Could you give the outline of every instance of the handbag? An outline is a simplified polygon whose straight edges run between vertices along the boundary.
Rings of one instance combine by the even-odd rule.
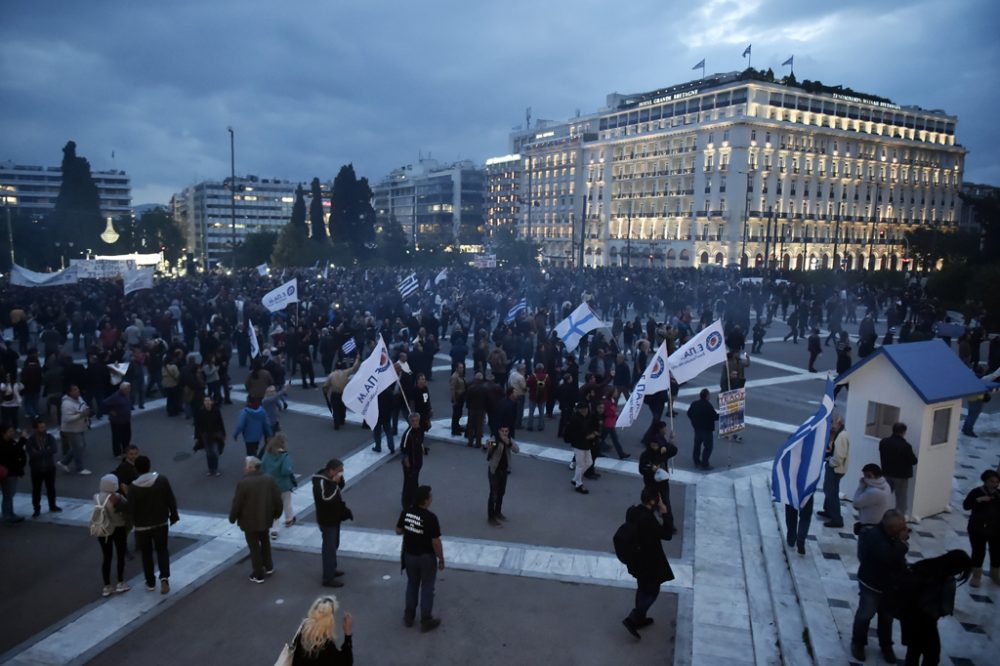
[[[275,666],[292,666],[294,658],[295,650],[301,628],[301,624],[290,643],[285,643],[274,665]]]

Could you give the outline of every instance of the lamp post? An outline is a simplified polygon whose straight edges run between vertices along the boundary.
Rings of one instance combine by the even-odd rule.
[[[235,266],[236,240],[236,185],[235,166],[234,133],[234,129],[230,126],[226,128],[230,135],[231,171],[230,191],[231,197],[231,227],[233,258],[233,263]]]
[[[840,262],[838,258],[838,244],[840,232],[841,215],[837,214],[835,221],[835,228],[833,252],[833,260],[834,264],[833,268],[834,272],[838,271]]]
[[[631,268],[631,248],[632,226],[632,204],[630,200],[627,219],[628,221],[628,229],[626,253],[626,267]]]
[[[15,263],[15,255],[13,238],[11,216],[10,207],[10,203],[5,197],[4,201],[5,205],[6,219],[11,265],[11,271]]]
[[[745,173],[747,177],[745,204],[741,253],[740,261],[741,267],[742,265],[743,257],[746,256],[746,247],[748,236],[748,227],[750,200],[752,180],[753,171],[749,171],[739,173]]]
[[[765,274],[769,266],[771,234],[771,227],[773,215],[770,205],[767,214],[767,220],[765,240],[765,249],[764,264]]]
[[[874,247],[874,239],[876,228],[876,208],[880,195],[880,189],[881,183],[877,182],[876,185],[876,195],[871,204],[871,221],[869,243],[869,260],[868,271],[874,271],[875,264]]]

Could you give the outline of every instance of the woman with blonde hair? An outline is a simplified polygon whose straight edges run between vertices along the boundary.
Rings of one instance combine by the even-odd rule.
[[[352,633],[353,618],[350,613],[344,613],[342,626],[344,635],[343,643],[338,650],[335,622],[335,616],[339,606],[335,596],[325,596],[317,599],[311,606],[306,617],[303,621],[293,642],[294,649],[292,665],[305,665],[316,664],[342,666],[351,666],[353,662]]]
[[[262,472],[274,478],[281,493],[286,528],[296,523],[293,511],[291,497],[292,489],[297,485],[292,466],[292,460],[287,450],[287,439],[284,433],[279,432],[269,439],[266,446],[266,451],[262,459]],[[276,518],[270,536],[277,539],[277,530],[278,522]]]

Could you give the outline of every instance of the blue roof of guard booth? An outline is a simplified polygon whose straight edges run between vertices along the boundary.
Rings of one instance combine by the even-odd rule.
[[[940,339],[926,341],[886,345],[879,348],[872,354],[861,360],[836,379],[837,384],[845,383],[851,375],[876,358],[884,355],[926,404],[936,403],[976,394],[987,390],[985,383],[963,364],[954,351]]]

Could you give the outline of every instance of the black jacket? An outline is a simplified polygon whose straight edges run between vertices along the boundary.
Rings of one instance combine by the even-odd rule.
[[[345,520],[353,519],[353,515],[343,499],[343,490],[345,483],[343,479],[336,483],[324,474],[324,470],[320,470],[312,476],[312,484],[313,496],[316,509],[316,523],[322,527],[333,527]]]
[[[34,433],[33,433],[26,439],[25,446],[31,468],[33,472],[45,472],[55,469],[55,456],[58,452],[58,446],[53,436],[46,433],[43,442],[39,443]]]
[[[911,478],[913,474],[913,467],[918,462],[910,444],[901,436],[895,434],[881,440],[879,444],[880,459],[883,473],[886,477],[901,478]]]
[[[718,414],[709,400],[700,398],[694,402],[690,406],[687,413],[690,420],[695,431],[712,431],[715,427],[715,423],[719,418]]]
[[[27,460],[27,456],[25,450],[26,441],[21,438],[15,438],[9,442],[0,440],[0,464],[7,468],[8,474],[12,477],[19,477],[24,476],[24,471]]]
[[[152,472],[139,476],[129,487],[128,499],[133,512],[134,525],[138,529],[156,527],[171,522],[176,522],[179,518],[176,501],[169,482],[166,478]]]
[[[905,557],[908,550],[907,544],[899,540],[893,540],[885,533],[880,524],[862,532],[858,540],[858,558],[859,562],[858,581],[875,591],[884,592],[893,590],[906,571]]]
[[[674,575],[664,552],[661,541],[672,539],[673,527],[672,515],[668,514],[661,520],[657,518],[653,510],[643,505],[637,505],[629,508],[626,514],[626,522],[635,524],[638,529],[639,552],[629,566],[629,573],[641,582],[652,582],[658,584],[675,579]]]

